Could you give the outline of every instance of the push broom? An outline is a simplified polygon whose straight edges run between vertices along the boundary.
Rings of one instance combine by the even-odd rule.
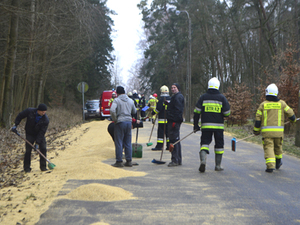
[[[242,139],[241,139],[237,141],[235,137],[232,138],[231,143],[232,151],[234,151],[235,153],[236,149],[236,143],[252,137],[256,135],[254,134],[252,135],[251,135]],[[290,122],[291,121],[289,121],[285,123],[285,125]],[[298,120],[300,119],[300,118],[295,119]]]
[[[13,132],[15,133],[25,141],[35,150],[48,162],[48,167],[50,170],[55,169],[53,168],[57,166],[56,165],[50,162],[51,161],[47,159],[44,154],[41,153],[38,149],[33,146],[33,144],[32,144],[25,138],[21,136],[18,132]]]

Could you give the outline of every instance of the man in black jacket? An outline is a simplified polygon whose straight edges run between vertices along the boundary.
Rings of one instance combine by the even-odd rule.
[[[45,104],[39,104],[37,108],[28,108],[23,111],[19,113],[15,120],[15,124],[12,128],[13,132],[17,133],[17,127],[20,123],[22,119],[27,118],[26,125],[25,123],[26,138],[32,145],[35,141],[35,147],[38,148],[38,146],[40,151],[46,158],[46,145],[45,134],[47,130],[49,122],[48,116],[46,115],[47,107]],[[31,172],[31,155],[32,147],[26,142],[26,150],[24,158],[24,165],[23,167],[25,172]],[[42,172],[47,170],[46,164],[46,160],[40,155],[40,168]]]
[[[180,128],[182,121],[183,123],[183,119],[182,115],[184,110],[184,98],[180,91],[180,87],[178,83],[174,83],[171,88],[173,95],[171,98],[170,102],[166,101],[165,104],[168,104],[167,111],[167,126],[169,138],[170,143],[174,143],[180,139]],[[168,167],[179,166],[177,165],[182,165],[182,161],[181,146],[180,141],[179,143],[175,145],[173,150],[172,153],[171,161],[168,165]]]
[[[199,172],[205,172],[206,162],[206,155],[209,154],[209,145],[212,141],[212,137],[214,134],[215,144],[214,148],[215,156],[215,171],[222,171],[223,169],[221,166],[222,156],[224,152],[224,117],[228,117],[230,114],[230,106],[226,98],[219,91],[220,82],[215,76],[209,80],[208,85],[208,91],[200,97],[196,105],[194,112],[194,132],[200,130],[198,123],[201,114],[201,131],[202,131],[200,147],[200,163]]]

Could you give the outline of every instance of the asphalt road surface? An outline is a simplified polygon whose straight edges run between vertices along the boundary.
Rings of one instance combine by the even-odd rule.
[[[210,153],[207,159],[206,172],[201,174],[198,170],[199,166],[200,132],[193,134],[182,141],[183,166],[174,167],[166,167],[170,160],[170,152],[164,151],[163,160],[167,163],[160,165],[151,163],[153,158],[159,160],[162,152],[152,151],[156,141],[156,129],[154,129],[153,146],[148,147],[143,142],[143,158],[133,159],[140,164],[131,168],[123,168],[127,170],[148,172],[146,176],[140,177],[129,177],[112,180],[69,180],[65,185],[69,191],[83,185],[91,183],[100,183],[122,188],[132,193],[138,199],[106,202],[94,201],[84,201],[61,199],[54,201],[46,212],[41,215],[38,225],[62,225],[67,224],[78,225],[93,224],[101,221],[111,225],[120,224],[206,224],[289,224],[300,224],[300,159],[284,154],[282,167],[271,174],[265,172],[265,163],[262,146],[245,142],[237,142],[237,152],[231,152],[231,137],[225,135],[225,150],[222,163],[224,171],[218,172],[214,171],[214,141],[210,145]],[[145,122],[145,127],[139,130],[139,136],[148,140],[152,126],[151,122]],[[181,138],[192,131],[192,125],[182,124],[181,131]],[[115,159],[111,159],[104,162],[108,164],[114,163]],[[62,189],[59,195],[67,194]],[[132,134],[135,138],[135,130]]]

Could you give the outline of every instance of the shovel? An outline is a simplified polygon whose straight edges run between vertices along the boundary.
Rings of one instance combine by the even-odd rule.
[[[174,148],[175,145],[183,140],[192,134],[196,132],[194,131],[193,131],[181,139],[172,144],[170,144],[169,149],[170,152],[172,152]]]
[[[48,162],[48,167],[50,170],[55,169],[53,168],[57,166],[56,165],[50,162],[51,161],[47,159],[38,149],[33,146],[33,144],[32,144],[25,138],[21,136],[18,132],[13,132],[15,133],[25,141],[36,151]]]
[[[164,128],[163,141],[163,145],[160,159],[159,161],[154,159],[153,158],[152,163],[160,164],[164,164],[167,162],[163,161],[162,160],[163,153],[164,149],[165,140],[166,126],[166,109],[165,107],[164,116]],[[165,102],[165,97],[164,100]]]

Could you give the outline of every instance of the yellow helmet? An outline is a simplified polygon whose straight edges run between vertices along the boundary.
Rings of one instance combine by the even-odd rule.
[[[160,91],[166,93],[166,92],[169,93],[169,88],[165,85],[163,85],[160,89]]]

